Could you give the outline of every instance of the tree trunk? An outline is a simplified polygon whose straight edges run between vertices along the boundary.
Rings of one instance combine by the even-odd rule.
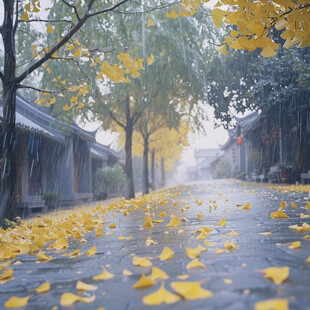
[[[161,187],[164,187],[165,185],[165,172],[164,161],[164,157],[161,157]]]
[[[157,189],[156,188],[155,183],[155,150],[152,150],[151,155],[151,181],[153,186],[153,190]]]
[[[2,35],[4,47],[4,73],[2,78],[3,90],[3,117],[1,133],[2,160],[1,163],[1,192],[0,215],[0,219],[1,223],[5,219],[13,220],[17,213],[17,185],[16,156],[16,131],[15,127],[16,113],[16,98],[15,75],[16,66],[14,33],[13,24],[14,0],[9,1],[4,1],[4,21],[2,27]]]
[[[126,135],[125,147],[126,159],[125,166],[126,182],[125,197],[126,199],[130,199],[135,197],[134,184],[133,178],[132,159],[132,143],[133,125],[134,125],[130,115],[130,100],[129,95],[126,99],[126,125],[125,129]]]
[[[144,141],[143,160],[143,166],[142,185],[143,195],[148,194],[149,192],[149,187],[148,168],[148,158],[149,146],[148,135],[147,133],[144,137]]]

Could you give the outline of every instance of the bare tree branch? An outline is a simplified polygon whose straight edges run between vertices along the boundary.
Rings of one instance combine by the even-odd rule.
[[[88,13],[88,15],[86,16],[90,17],[105,13],[111,11],[112,11],[123,4],[127,2],[129,0],[122,0],[122,1],[114,5],[99,11],[92,13]]]
[[[15,15],[15,23],[13,28],[13,32],[15,36],[15,34],[17,29],[18,23],[19,22],[18,19],[18,11],[19,1],[16,1],[16,5],[15,10],[16,10]]]
[[[4,75],[2,71],[0,71],[0,77],[2,81],[3,83],[4,81]]]
[[[73,27],[74,25],[75,24],[71,21],[66,19],[43,19],[37,18],[39,19],[29,19],[28,21],[22,20],[17,21],[20,22],[28,23],[33,22],[39,22],[56,23],[63,22],[70,23]]]
[[[78,20],[79,22],[81,18],[80,17],[77,10],[76,6],[67,2],[66,0],[61,0],[62,2],[68,6],[68,7],[73,8],[73,9]]]
[[[47,90],[38,88],[31,86],[21,84],[17,84],[16,87],[18,89],[30,89],[44,93],[49,93],[51,94],[58,93],[68,90],[64,88],[65,89],[53,90]]]
[[[112,119],[120,126],[124,129],[126,128],[126,125],[119,121],[115,116],[112,111],[109,111],[109,114]]]

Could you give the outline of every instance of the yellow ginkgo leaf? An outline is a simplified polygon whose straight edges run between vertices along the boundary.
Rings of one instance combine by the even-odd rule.
[[[177,302],[182,298],[177,295],[172,293],[171,293],[164,288],[164,283],[162,283],[159,289],[153,293],[150,294],[143,297],[142,302],[146,305],[151,305],[149,306],[155,305],[159,305],[163,303],[168,304],[172,304]]]
[[[270,232],[261,232],[263,233],[259,233],[259,234],[265,236],[269,236],[273,234]]]
[[[11,265],[11,261],[8,261],[0,265],[0,271],[4,269],[6,267]]]
[[[164,280],[169,278],[169,277],[166,272],[165,272],[159,268],[157,267],[153,267],[152,269],[151,276],[150,274],[149,278],[154,281],[159,280]]]
[[[200,245],[199,245],[195,248],[186,248],[186,253],[189,258],[193,259],[199,256],[201,252],[206,251],[207,251],[207,248],[204,247]]]
[[[232,231],[226,234],[226,235],[231,236],[235,236],[239,235],[239,233],[233,230]]]
[[[80,254],[81,254],[80,251],[80,249],[76,249],[78,250],[75,250],[67,254],[67,256],[71,257],[76,256]]]
[[[13,269],[11,268],[9,268],[5,270],[0,276],[0,280],[6,280],[11,279],[14,273]]]
[[[164,248],[161,254],[159,255],[159,259],[162,261],[169,260],[173,259],[174,253],[175,252],[168,247],[164,247]]]
[[[286,280],[289,276],[289,267],[270,267],[260,271],[265,274],[265,278],[271,279],[275,284],[280,284]]]
[[[279,218],[288,218],[288,216],[280,209],[276,212],[272,212],[271,211],[270,216],[272,219]]]
[[[217,242],[212,242],[206,241],[203,243],[207,246],[212,246],[216,245]]]
[[[300,216],[300,218],[309,218],[310,216],[310,215],[308,215],[301,213]]]
[[[155,241],[150,238],[152,237],[148,237],[145,243],[146,246],[156,245],[159,243]]]
[[[201,262],[200,262],[198,258],[193,259],[190,263],[189,262],[186,266],[187,269],[197,268],[201,268],[206,269],[205,265]]]
[[[236,250],[237,248],[237,246],[234,241],[228,242],[230,241],[225,241],[224,243],[224,247],[228,250]]]
[[[95,246],[92,247],[92,248],[87,251],[86,252],[87,255],[90,256],[94,256],[95,255],[97,251],[97,247]]]
[[[222,218],[221,221],[216,224],[216,226],[226,226],[226,219],[224,218]]]
[[[155,61],[153,54],[151,53],[149,57],[147,57],[147,63],[148,65],[152,65]]]
[[[247,210],[249,210],[250,206],[251,208],[251,203],[247,203],[242,209]]]
[[[28,301],[32,296],[33,295],[29,295],[29,296],[21,298],[22,297],[16,297],[14,296],[7,300],[4,305],[5,308],[12,308],[23,307],[27,305]]]
[[[299,249],[301,245],[301,242],[300,241],[296,241],[291,243],[290,244],[288,247],[288,248],[293,249]]]
[[[180,225],[180,223],[177,217],[173,217],[173,219],[165,226],[171,227],[175,227]]]
[[[283,200],[280,204],[280,208],[285,208],[287,205],[288,204],[284,201]]]
[[[189,275],[187,274],[181,274],[183,275],[178,275],[176,278],[180,280],[185,280],[189,278]]]
[[[271,300],[267,300],[255,303],[254,306],[254,310],[289,310],[288,301],[285,299],[269,299]]]
[[[227,55],[227,51],[226,44],[221,44],[223,45],[215,46],[215,49],[219,52],[224,55]]]
[[[203,219],[204,215],[202,214],[198,214],[197,216],[200,221]]]
[[[85,236],[78,230],[74,232],[73,237],[76,238],[81,238]]]
[[[93,291],[97,290],[98,287],[90,284],[87,284],[81,281],[78,281],[76,284],[76,289],[82,291]]]
[[[103,235],[102,229],[102,225],[100,223],[97,227],[96,233],[96,237],[97,236],[99,237]]]
[[[222,24],[223,18],[229,13],[227,12],[217,8],[216,8],[212,10],[212,16],[214,23],[217,28],[220,28]]]
[[[47,255],[42,251],[40,250],[36,256],[37,256],[37,261],[48,261],[52,259],[53,258]]]
[[[109,228],[114,228],[112,229],[116,228],[116,223],[113,223],[109,225]]]
[[[215,251],[214,249],[215,254],[221,254],[225,252],[225,249],[216,248]]]
[[[152,266],[152,262],[145,257],[142,257],[134,256],[132,261],[133,265],[143,267],[147,267]]]
[[[21,19],[25,21],[29,21],[29,16],[27,12],[24,12],[20,17]]]
[[[149,27],[153,25],[154,23],[152,18],[148,18],[147,28],[148,27]]]
[[[152,218],[150,217],[146,217],[146,220],[144,224],[143,223],[143,227],[147,228],[149,229],[154,227],[153,223],[152,222]]]
[[[124,276],[131,276],[132,274],[132,272],[126,269],[124,269],[122,273]]]
[[[44,293],[49,291],[51,287],[49,282],[45,282],[36,289],[33,290],[36,291],[38,293]]]
[[[99,274],[99,275],[91,277],[95,280],[105,280],[113,278],[114,276],[113,274],[109,272],[103,267],[103,271],[104,269],[103,273]]]
[[[47,32],[48,34],[53,32],[54,30],[54,29],[52,25],[48,25],[47,30]]]
[[[306,258],[305,262],[310,263],[310,254],[307,259]]]
[[[95,299],[95,295],[94,295],[90,297],[83,297],[70,293],[63,293],[60,299],[60,304],[63,306],[70,306],[77,302],[77,301],[81,301],[84,303],[89,303],[94,301]]]
[[[139,282],[136,282],[133,286],[133,288],[142,288],[152,286],[156,284],[156,282],[155,282],[149,278],[147,277],[143,274],[142,275],[138,281]]]
[[[293,208],[297,208],[298,207],[293,201],[291,204],[292,209]]]
[[[166,216],[166,212],[163,212],[158,215],[161,217],[165,217]]]
[[[178,18],[178,15],[175,11],[174,9],[171,13],[167,13],[166,16],[168,18],[174,18],[172,19]]]
[[[212,292],[208,290],[202,288],[200,282],[173,282],[170,284],[174,291],[183,297],[184,299],[189,300],[203,299],[208,298],[212,296]]]
[[[232,280],[227,278],[226,278],[222,280],[224,281],[223,282],[228,285],[232,284]]]
[[[68,241],[64,238],[60,238],[57,240],[47,248],[50,249],[54,249],[58,250],[66,248],[68,248]]]

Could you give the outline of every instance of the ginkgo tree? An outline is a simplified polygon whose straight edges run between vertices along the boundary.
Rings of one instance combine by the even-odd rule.
[[[65,14],[60,18],[53,19],[42,17],[40,0],[27,1],[13,0],[3,0],[3,21],[0,30],[3,42],[3,61],[0,73],[3,89],[3,113],[1,135],[2,154],[1,169],[1,197],[0,218],[14,218],[16,214],[16,186],[17,182],[16,163],[16,130],[15,126],[16,112],[16,93],[18,89],[30,88],[41,92],[36,103],[51,105],[55,103],[56,94],[64,96],[63,92],[69,92],[69,104],[64,108],[68,110],[75,107],[82,107],[84,98],[89,91],[86,80],[75,84],[74,80],[69,83],[58,76],[55,83],[59,86],[55,89],[39,89],[36,84],[30,84],[34,82],[35,71],[44,66],[48,72],[52,72],[52,61],[62,59],[66,62],[71,59],[87,60],[92,64],[96,64],[97,78],[102,78],[106,77],[116,83],[127,83],[129,78],[139,76],[138,71],[143,69],[144,59],[131,57],[128,53],[120,53],[117,63],[108,63],[100,52],[96,50],[96,46],[86,46],[73,37],[83,29],[89,20],[94,19],[99,23],[101,15],[107,17],[108,13],[115,12],[119,15],[125,12],[136,12],[141,11],[140,5],[126,0],[121,0],[111,4],[96,0],[78,1],[71,1],[61,0],[56,3],[65,10],[69,8],[70,14]],[[29,32],[26,36],[30,36],[35,44],[31,45],[31,55],[27,61],[16,63],[20,58],[16,53],[23,53],[23,49],[29,49],[30,46],[17,47],[17,35],[25,31],[25,26]],[[56,40],[46,40],[46,36],[54,31],[56,25],[62,25]],[[30,26],[33,24],[43,24],[45,36],[40,36],[36,30]],[[154,9],[165,6],[150,0],[148,7]]]

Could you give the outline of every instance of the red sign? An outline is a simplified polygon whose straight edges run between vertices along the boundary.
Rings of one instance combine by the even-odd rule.
[[[241,137],[237,137],[237,145],[242,145],[243,143],[243,138]]]

